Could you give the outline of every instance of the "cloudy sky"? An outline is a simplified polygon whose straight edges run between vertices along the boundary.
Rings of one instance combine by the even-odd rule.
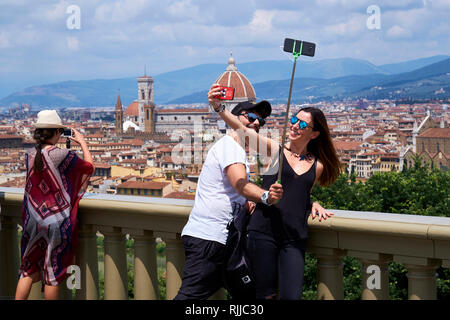
[[[443,54],[450,55],[450,0],[319,0],[311,1],[289,0],[229,0],[225,1],[191,0],[0,0],[0,98],[30,85],[50,83],[57,81],[138,76],[142,74],[146,64],[147,74],[151,75],[205,63],[226,63],[231,50],[238,64],[251,61],[289,59],[280,48],[285,37],[315,42],[317,46],[315,60],[344,57],[364,59],[378,65]],[[379,20],[374,10],[374,6],[379,9]]]

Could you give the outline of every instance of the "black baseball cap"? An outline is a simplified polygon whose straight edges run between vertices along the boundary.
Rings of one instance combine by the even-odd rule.
[[[255,111],[257,112],[264,118],[268,117],[271,113],[272,108],[269,102],[265,100],[264,100],[257,103],[249,101],[241,102],[236,105],[232,110],[231,113],[235,115],[239,115],[242,111]]]

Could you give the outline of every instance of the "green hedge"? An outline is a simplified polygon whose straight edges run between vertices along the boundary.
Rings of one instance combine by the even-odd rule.
[[[422,165],[417,157],[414,162],[414,166],[401,172],[394,172],[376,173],[364,183],[356,181],[356,175],[349,176],[341,174],[335,183],[331,186],[324,188],[317,185],[313,188],[312,199],[319,202],[323,207],[332,209],[394,213],[450,217],[450,171],[442,171],[428,164]],[[346,299],[361,299],[360,267],[359,263],[355,258],[345,257],[344,262],[344,286]],[[403,265],[393,262],[389,264],[390,299],[407,299],[407,270]],[[438,275],[437,284],[437,298],[443,300],[450,300],[450,270],[441,267],[436,270]],[[305,283],[304,298],[314,297],[316,286],[311,284],[312,280],[308,279]],[[305,270],[305,277],[313,277],[315,260],[309,255],[307,258],[308,274]]]

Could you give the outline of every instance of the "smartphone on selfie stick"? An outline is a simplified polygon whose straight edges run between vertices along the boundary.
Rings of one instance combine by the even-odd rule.
[[[292,53],[294,57],[294,61],[291,79],[288,100],[287,107],[285,115],[285,124],[283,129],[282,142],[281,154],[279,164],[279,168],[277,182],[281,184],[281,176],[283,160],[284,152],[283,152],[286,139],[285,140],[288,121],[289,112],[291,96],[296,64],[298,57],[302,55],[313,57],[315,54],[315,50],[316,44],[309,42],[287,38],[285,38],[284,43],[283,50],[286,52]]]

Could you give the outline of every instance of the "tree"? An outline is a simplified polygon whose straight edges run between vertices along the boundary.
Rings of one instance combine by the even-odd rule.
[[[414,159],[414,165],[410,168],[406,168],[401,172],[392,172],[375,173],[365,183],[357,182],[355,174],[347,175],[341,174],[334,184],[326,188],[315,186],[312,192],[312,199],[319,202],[324,208],[333,209],[395,213],[421,215],[443,216],[450,217],[450,171],[442,171],[428,163],[423,164],[417,155]],[[344,257],[344,288],[346,298],[358,300],[361,296],[361,291],[358,266],[358,262],[355,258]],[[403,265],[394,262],[390,263],[390,299],[407,299],[407,270]],[[311,278],[313,273],[317,270],[312,256],[306,255],[304,297],[309,298],[314,297],[316,290],[315,278]],[[436,270],[438,275],[437,284],[437,299],[446,300],[450,299],[450,270],[441,267]]]

